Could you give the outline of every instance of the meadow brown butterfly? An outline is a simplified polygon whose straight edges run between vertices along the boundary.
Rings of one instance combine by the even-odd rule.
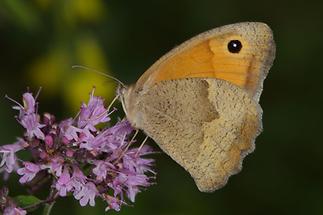
[[[225,185],[229,177],[241,170],[243,158],[255,148],[254,140],[262,130],[262,110],[258,102],[262,91],[263,82],[272,64],[275,53],[275,47],[272,32],[266,24],[254,22],[247,22],[223,26],[201,34],[185,42],[161,58],[142,75],[135,85],[121,88],[119,92],[125,113],[127,118],[135,128],[142,130],[156,142],[160,148],[190,173],[200,191],[211,192]]]

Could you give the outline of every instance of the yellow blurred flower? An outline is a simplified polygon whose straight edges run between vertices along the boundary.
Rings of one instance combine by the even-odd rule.
[[[87,71],[73,70],[71,65],[81,65],[96,69],[103,72],[109,72],[105,55],[100,45],[95,36],[88,31],[83,31],[82,26],[82,21],[91,22],[98,22],[103,15],[106,9],[102,0],[93,0],[89,1],[77,0],[65,1],[43,0],[34,0],[38,7],[48,10],[56,11],[52,16],[55,32],[60,32],[53,37],[51,42],[52,46],[47,53],[36,59],[29,69],[30,73],[35,86],[41,86],[45,89],[41,92],[48,95],[46,96],[61,95],[67,106],[71,107],[71,111],[79,107],[81,101],[87,101],[89,92],[96,86],[96,93],[108,100],[115,94],[115,84],[110,79],[108,83],[106,78],[95,73]],[[77,32],[75,29],[81,29]]]
[[[50,95],[57,94],[58,88],[64,80],[65,71],[69,68],[70,70],[68,55],[66,50],[62,48],[56,48],[49,53],[45,56],[39,58],[31,65],[30,72],[32,80],[36,85],[44,87],[46,89],[43,93]]]
[[[100,19],[103,14],[103,10],[104,6],[102,0],[93,0],[89,1],[79,0],[75,0],[77,1],[72,1],[73,3],[71,6],[73,7],[75,15],[82,19],[86,21],[96,21]]]
[[[83,65],[95,68],[105,72],[107,69],[107,64],[105,56],[102,49],[94,38],[89,36],[81,36],[80,38],[76,40],[75,49],[76,60],[82,64]]]

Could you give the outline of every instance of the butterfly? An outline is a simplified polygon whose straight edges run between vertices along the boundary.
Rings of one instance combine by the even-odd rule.
[[[264,81],[273,62],[275,54],[275,45],[271,29],[265,23],[253,22],[243,22],[219,27],[196,36],[175,48],[162,57],[143,74],[135,84],[119,88],[119,95],[127,118],[134,127],[142,130],[157,143],[160,148],[186,170],[191,174],[200,192],[211,192],[224,186],[230,176],[237,173],[241,170],[244,157],[255,149],[255,140],[262,130],[262,109],[259,104],[259,100],[262,90]]]

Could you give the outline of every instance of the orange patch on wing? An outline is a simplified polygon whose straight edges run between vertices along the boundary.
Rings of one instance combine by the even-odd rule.
[[[234,54],[228,52],[225,41],[227,41],[226,37],[219,38],[211,38],[191,47],[180,51],[170,56],[159,64],[154,69],[156,70],[152,78],[152,82],[155,83],[165,80],[171,80],[196,77],[201,78],[215,78],[225,80],[243,88],[253,93],[256,89],[259,77],[257,67],[252,64],[253,56],[248,51],[248,44],[244,41],[244,49],[242,53]]]

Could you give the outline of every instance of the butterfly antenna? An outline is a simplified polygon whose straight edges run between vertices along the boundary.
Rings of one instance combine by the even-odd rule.
[[[100,75],[104,76],[113,80],[120,84],[122,87],[126,87],[124,83],[118,79],[105,73],[99,71],[93,68],[88,67],[86,66],[78,65],[74,65],[73,64],[72,69],[82,69],[94,72]]]

